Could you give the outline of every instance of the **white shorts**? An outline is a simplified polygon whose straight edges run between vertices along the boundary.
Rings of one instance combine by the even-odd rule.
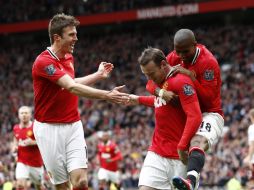
[[[63,183],[69,180],[69,174],[72,170],[83,168],[87,168],[87,151],[83,128],[81,121],[65,124],[55,124],[43,123],[36,121],[34,123],[34,133],[36,141],[40,151],[47,171],[51,181],[54,185]]]
[[[217,143],[219,139],[222,135],[224,124],[224,120],[222,116],[220,114],[216,113],[203,113],[202,116],[203,116],[201,125],[200,126],[196,134],[204,137],[208,140],[209,148],[210,150],[211,146],[212,146]]]
[[[146,186],[151,187],[156,189],[160,189],[173,190],[172,179],[175,176],[179,176],[186,177],[187,169],[185,165],[179,160],[166,158],[159,155],[153,152],[149,151],[148,151],[142,167],[139,179],[139,186]]]
[[[41,167],[34,167],[26,165],[20,162],[18,162],[16,167],[15,174],[16,179],[30,179],[34,184],[38,185],[42,184],[43,174],[43,166]]]
[[[112,171],[107,170],[103,168],[100,168],[98,172],[98,179],[101,180],[110,181],[117,184],[120,184],[120,175],[119,171],[114,172]]]

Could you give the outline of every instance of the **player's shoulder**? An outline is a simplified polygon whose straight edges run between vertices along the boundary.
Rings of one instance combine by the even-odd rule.
[[[176,65],[181,63],[181,59],[180,58],[176,53],[177,52],[173,51],[169,53],[166,57],[167,62],[172,66]]]
[[[33,129],[34,123],[32,120],[31,123],[28,128],[29,128]]]
[[[201,44],[197,44],[199,45],[197,46],[200,50],[200,59],[199,57],[200,63],[201,61],[204,66],[206,65],[207,66],[215,65],[213,66],[218,66],[218,62],[216,58],[211,52],[211,51],[206,48],[207,47]]]
[[[100,141],[97,145],[97,148],[100,148],[104,146],[105,145],[101,142]]]
[[[169,85],[167,86],[169,86],[168,90],[178,91],[180,89],[184,88],[184,86],[189,85],[189,86],[193,86],[194,89],[194,85],[191,79],[187,76],[183,74],[179,73],[178,73],[174,75],[170,77],[169,77],[167,81]]]
[[[179,73],[175,74],[173,76],[169,77],[169,81],[170,80],[175,83],[179,84],[184,83],[192,83],[191,79],[186,75]]]
[[[20,125],[19,124],[15,124],[13,127],[13,131],[16,131],[20,129]]]
[[[110,140],[108,143],[108,146],[111,148],[115,148],[117,145],[114,141]]]
[[[56,62],[56,59],[50,55],[51,54],[47,51],[49,50],[46,50],[44,51],[40,54],[39,54],[35,60],[34,65],[43,64],[52,63]]]

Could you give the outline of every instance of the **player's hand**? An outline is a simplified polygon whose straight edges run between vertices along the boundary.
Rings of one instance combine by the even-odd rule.
[[[102,62],[100,64],[97,72],[100,74],[103,79],[107,78],[109,77],[112,70],[113,70],[114,66],[112,63]]]
[[[31,146],[35,144],[34,140],[30,138],[25,139],[23,142],[25,147],[26,146]]]
[[[158,89],[158,87],[152,80],[148,80],[147,84],[146,85],[146,89],[150,94],[155,95],[155,91],[157,87]]]
[[[187,165],[188,161],[188,153],[186,151],[178,150],[180,149],[177,150],[178,152],[179,157],[183,164]]]
[[[139,104],[138,97],[137,95],[131,94],[129,96],[129,101],[128,99],[125,103],[125,105],[129,106],[138,105]]]
[[[171,68],[171,72],[174,74],[179,73],[181,73],[190,77],[192,80],[193,81],[196,79],[193,72],[187,69],[186,69],[179,64],[179,65],[174,66]]]
[[[120,104],[124,104],[129,101],[129,94],[121,92],[125,86],[124,84],[123,86],[119,86],[114,88],[113,90],[109,91],[106,95],[106,100],[111,101],[109,102]]]
[[[175,106],[179,105],[179,96],[175,94],[175,93],[171,91],[166,91],[166,89],[163,93],[162,97],[166,102],[170,102],[171,104]]]

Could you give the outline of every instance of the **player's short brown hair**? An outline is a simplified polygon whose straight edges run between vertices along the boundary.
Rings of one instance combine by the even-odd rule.
[[[80,23],[76,18],[70,15],[67,15],[63,13],[59,14],[57,14],[53,16],[49,23],[48,29],[50,41],[51,45],[52,43],[53,45],[54,41],[53,35],[55,34],[59,34],[58,35],[62,36],[63,30],[65,27],[70,26],[78,26]]]
[[[142,53],[138,59],[139,64],[143,66],[147,65],[150,61],[152,61],[158,66],[160,66],[162,61],[165,60],[166,62],[166,58],[163,52],[160,50],[156,48],[149,47],[145,49]]]

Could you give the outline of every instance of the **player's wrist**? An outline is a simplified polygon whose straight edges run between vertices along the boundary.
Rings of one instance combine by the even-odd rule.
[[[106,78],[103,74],[103,72],[98,70],[98,71],[94,73],[97,79],[100,80]]]
[[[154,95],[158,97],[159,97],[160,90],[163,90],[161,88],[157,87],[155,90],[155,94]]]
[[[159,97],[163,98],[163,97],[165,90],[164,89],[160,89],[158,95]]]
[[[191,78],[192,81],[196,80],[196,79],[192,71],[188,71],[187,75]]]

